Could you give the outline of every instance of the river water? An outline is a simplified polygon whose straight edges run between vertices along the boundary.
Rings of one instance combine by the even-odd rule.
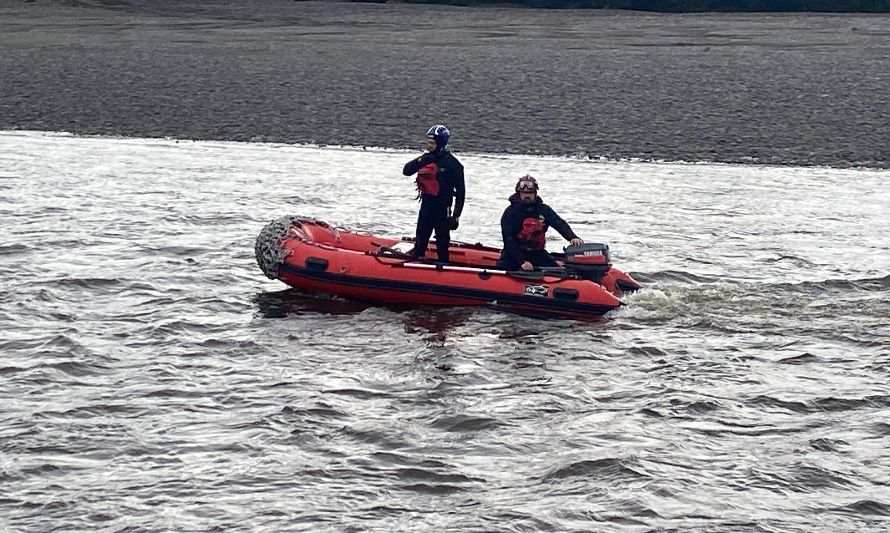
[[[648,285],[601,321],[542,320],[481,308],[399,310],[299,294],[263,276],[253,260],[253,240],[266,222],[287,214],[312,216],[353,229],[394,236],[411,235],[417,208],[411,180],[400,175],[401,165],[416,152],[266,144],[82,137],[17,131],[0,133],[0,396],[0,531],[653,531],[881,531],[890,526],[890,240],[890,171],[642,162],[458,153],[467,170],[468,201],[456,239],[499,245],[498,220],[515,179],[528,171],[539,178],[542,197],[586,239],[610,242],[614,263]]]

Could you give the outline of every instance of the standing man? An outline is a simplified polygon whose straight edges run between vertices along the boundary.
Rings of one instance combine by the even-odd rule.
[[[437,255],[440,262],[449,262],[450,230],[457,230],[465,199],[464,169],[462,165],[451,152],[448,147],[450,133],[444,125],[435,125],[428,130],[426,138],[427,152],[405,164],[403,173],[406,177],[417,173],[416,183],[421,204],[416,227],[415,245],[411,255],[417,258],[424,258],[431,235],[435,231]],[[455,198],[453,213],[451,212],[452,198]]]
[[[537,267],[554,267],[559,266],[545,248],[546,240],[545,233],[551,226],[573,245],[579,245],[584,242],[572,231],[569,225],[538,197],[538,184],[534,177],[526,175],[519,179],[515,187],[515,193],[509,197],[510,204],[505,210],[501,219],[501,225],[504,247],[496,268],[507,270],[531,270]]]

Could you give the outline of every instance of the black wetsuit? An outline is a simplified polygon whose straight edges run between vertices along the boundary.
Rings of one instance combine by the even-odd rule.
[[[435,162],[437,169],[436,178],[439,184],[439,194],[420,194],[421,204],[417,223],[413,256],[423,257],[427,250],[430,238],[435,230],[438,261],[449,262],[448,248],[450,243],[451,220],[448,215],[452,205],[452,198],[455,198],[452,218],[460,218],[465,200],[464,167],[449,150],[446,148],[435,153],[426,153],[406,163],[402,173],[407,176],[415,174],[424,166]]]
[[[526,241],[520,239],[524,221],[530,217],[541,221],[545,233],[548,227],[552,227],[568,240],[578,238],[568,224],[537,196],[532,204],[522,204],[518,192],[510,197],[510,204],[505,210],[501,219],[501,226],[504,245],[497,267],[506,270],[518,270],[523,262],[528,261],[536,267],[557,266],[555,259],[543,248],[543,239],[538,243]]]

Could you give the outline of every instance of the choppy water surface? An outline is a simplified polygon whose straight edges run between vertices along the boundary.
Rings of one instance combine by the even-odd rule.
[[[0,481],[0,529],[18,530],[503,531],[551,530],[876,531],[888,528],[890,469],[890,196],[887,171],[616,162],[460,153],[467,170],[469,198],[457,239],[499,244],[498,220],[515,177],[529,171],[540,178],[542,196],[586,239],[610,242],[615,262],[650,287],[600,322],[540,320],[483,309],[397,310],[299,295],[264,277],[253,261],[253,239],[267,221],[288,214],[312,215],[342,226],[396,236],[412,233],[416,208],[411,180],[399,175],[409,153],[274,145],[93,138],[7,132],[0,135],[0,350]]]

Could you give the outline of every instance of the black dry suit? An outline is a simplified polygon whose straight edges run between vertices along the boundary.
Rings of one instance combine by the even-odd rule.
[[[404,175],[408,176],[418,173],[417,180],[421,203],[416,230],[416,240],[413,255],[421,258],[425,255],[431,235],[435,229],[437,254],[439,261],[445,262],[449,260],[448,249],[450,242],[450,232],[452,223],[449,212],[452,206],[452,198],[455,198],[453,214],[454,219],[460,217],[465,201],[464,167],[448,149],[445,148],[432,153],[426,153],[406,163],[403,170]]]
[[[523,204],[518,192],[509,198],[510,204],[505,210],[501,219],[501,227],[504,244],[503,251],[497,266],[507,270],[517,270],[523,262],[528,261],[536,267],[556,266],[555,260],[544,249],[545,238],[544,234],[551,226],[569,241],[577,237],[568,224],[537,196],[532,204]]]

